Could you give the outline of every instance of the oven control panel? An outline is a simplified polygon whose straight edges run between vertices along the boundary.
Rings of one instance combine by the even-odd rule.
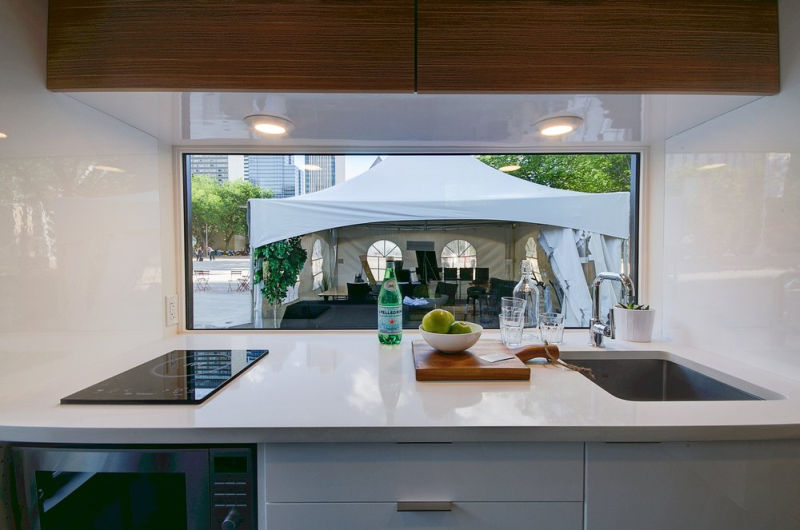
[[[254,481],[255,473],[254,467],[255,463],[253,451],[249,449],[237,448],[233,449],[215,448],[210,450],[210,476],[212,529],[233,530],[256,530],[255,495]]]

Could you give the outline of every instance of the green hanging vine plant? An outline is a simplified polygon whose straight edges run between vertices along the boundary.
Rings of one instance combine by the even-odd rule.
[[[258,247],[253,250],[253,259],[254,263],[253,278],[255,285],[260,285],[260,290],[265,300],[273,306],[273,316],[274,326],[277,327],[277,311],[289,288],[295,285],[307,259],[307,251],[302,248],[300,237],[294,237]]]

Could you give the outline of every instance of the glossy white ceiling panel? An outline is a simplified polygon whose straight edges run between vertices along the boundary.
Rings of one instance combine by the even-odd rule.
[[[474,146],[503,148],[549,146],[562,148],[571,146],[601,148],[605,145],[636,144],[642,141],[642,96],[637,94],[578,95],[574,94],[541,95],[440,95],[398,94],[277,94],[220,92],[163,93],[71,93],[75,98],[174,145],[198,146],[211,145],[330,147],[350,149],[378,146],[399,149],[417,147],[431,150]],[[245,116],[258,113],[286,115],[296,126],[289,137],[267,138],[256,135],[242,122]],[[584,125],[566,137],[555,139],[540,136],[533,125],[541,119],[556,114],[577,114],[585,119]]]

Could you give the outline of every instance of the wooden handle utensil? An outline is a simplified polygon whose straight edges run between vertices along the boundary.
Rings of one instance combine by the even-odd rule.
[[[524,362],[539,357],[554,361],[559,359],[559,350],[558,345],[548,344],[546,345],[531,345],[516,349],[512,349],[511,353]]]

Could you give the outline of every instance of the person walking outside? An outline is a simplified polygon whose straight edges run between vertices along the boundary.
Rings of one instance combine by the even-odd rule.
[[[214,252],[212,248],[213,247],[208,246],[206,250],[207,250],[207,254],[210,262],[214,260]]]

